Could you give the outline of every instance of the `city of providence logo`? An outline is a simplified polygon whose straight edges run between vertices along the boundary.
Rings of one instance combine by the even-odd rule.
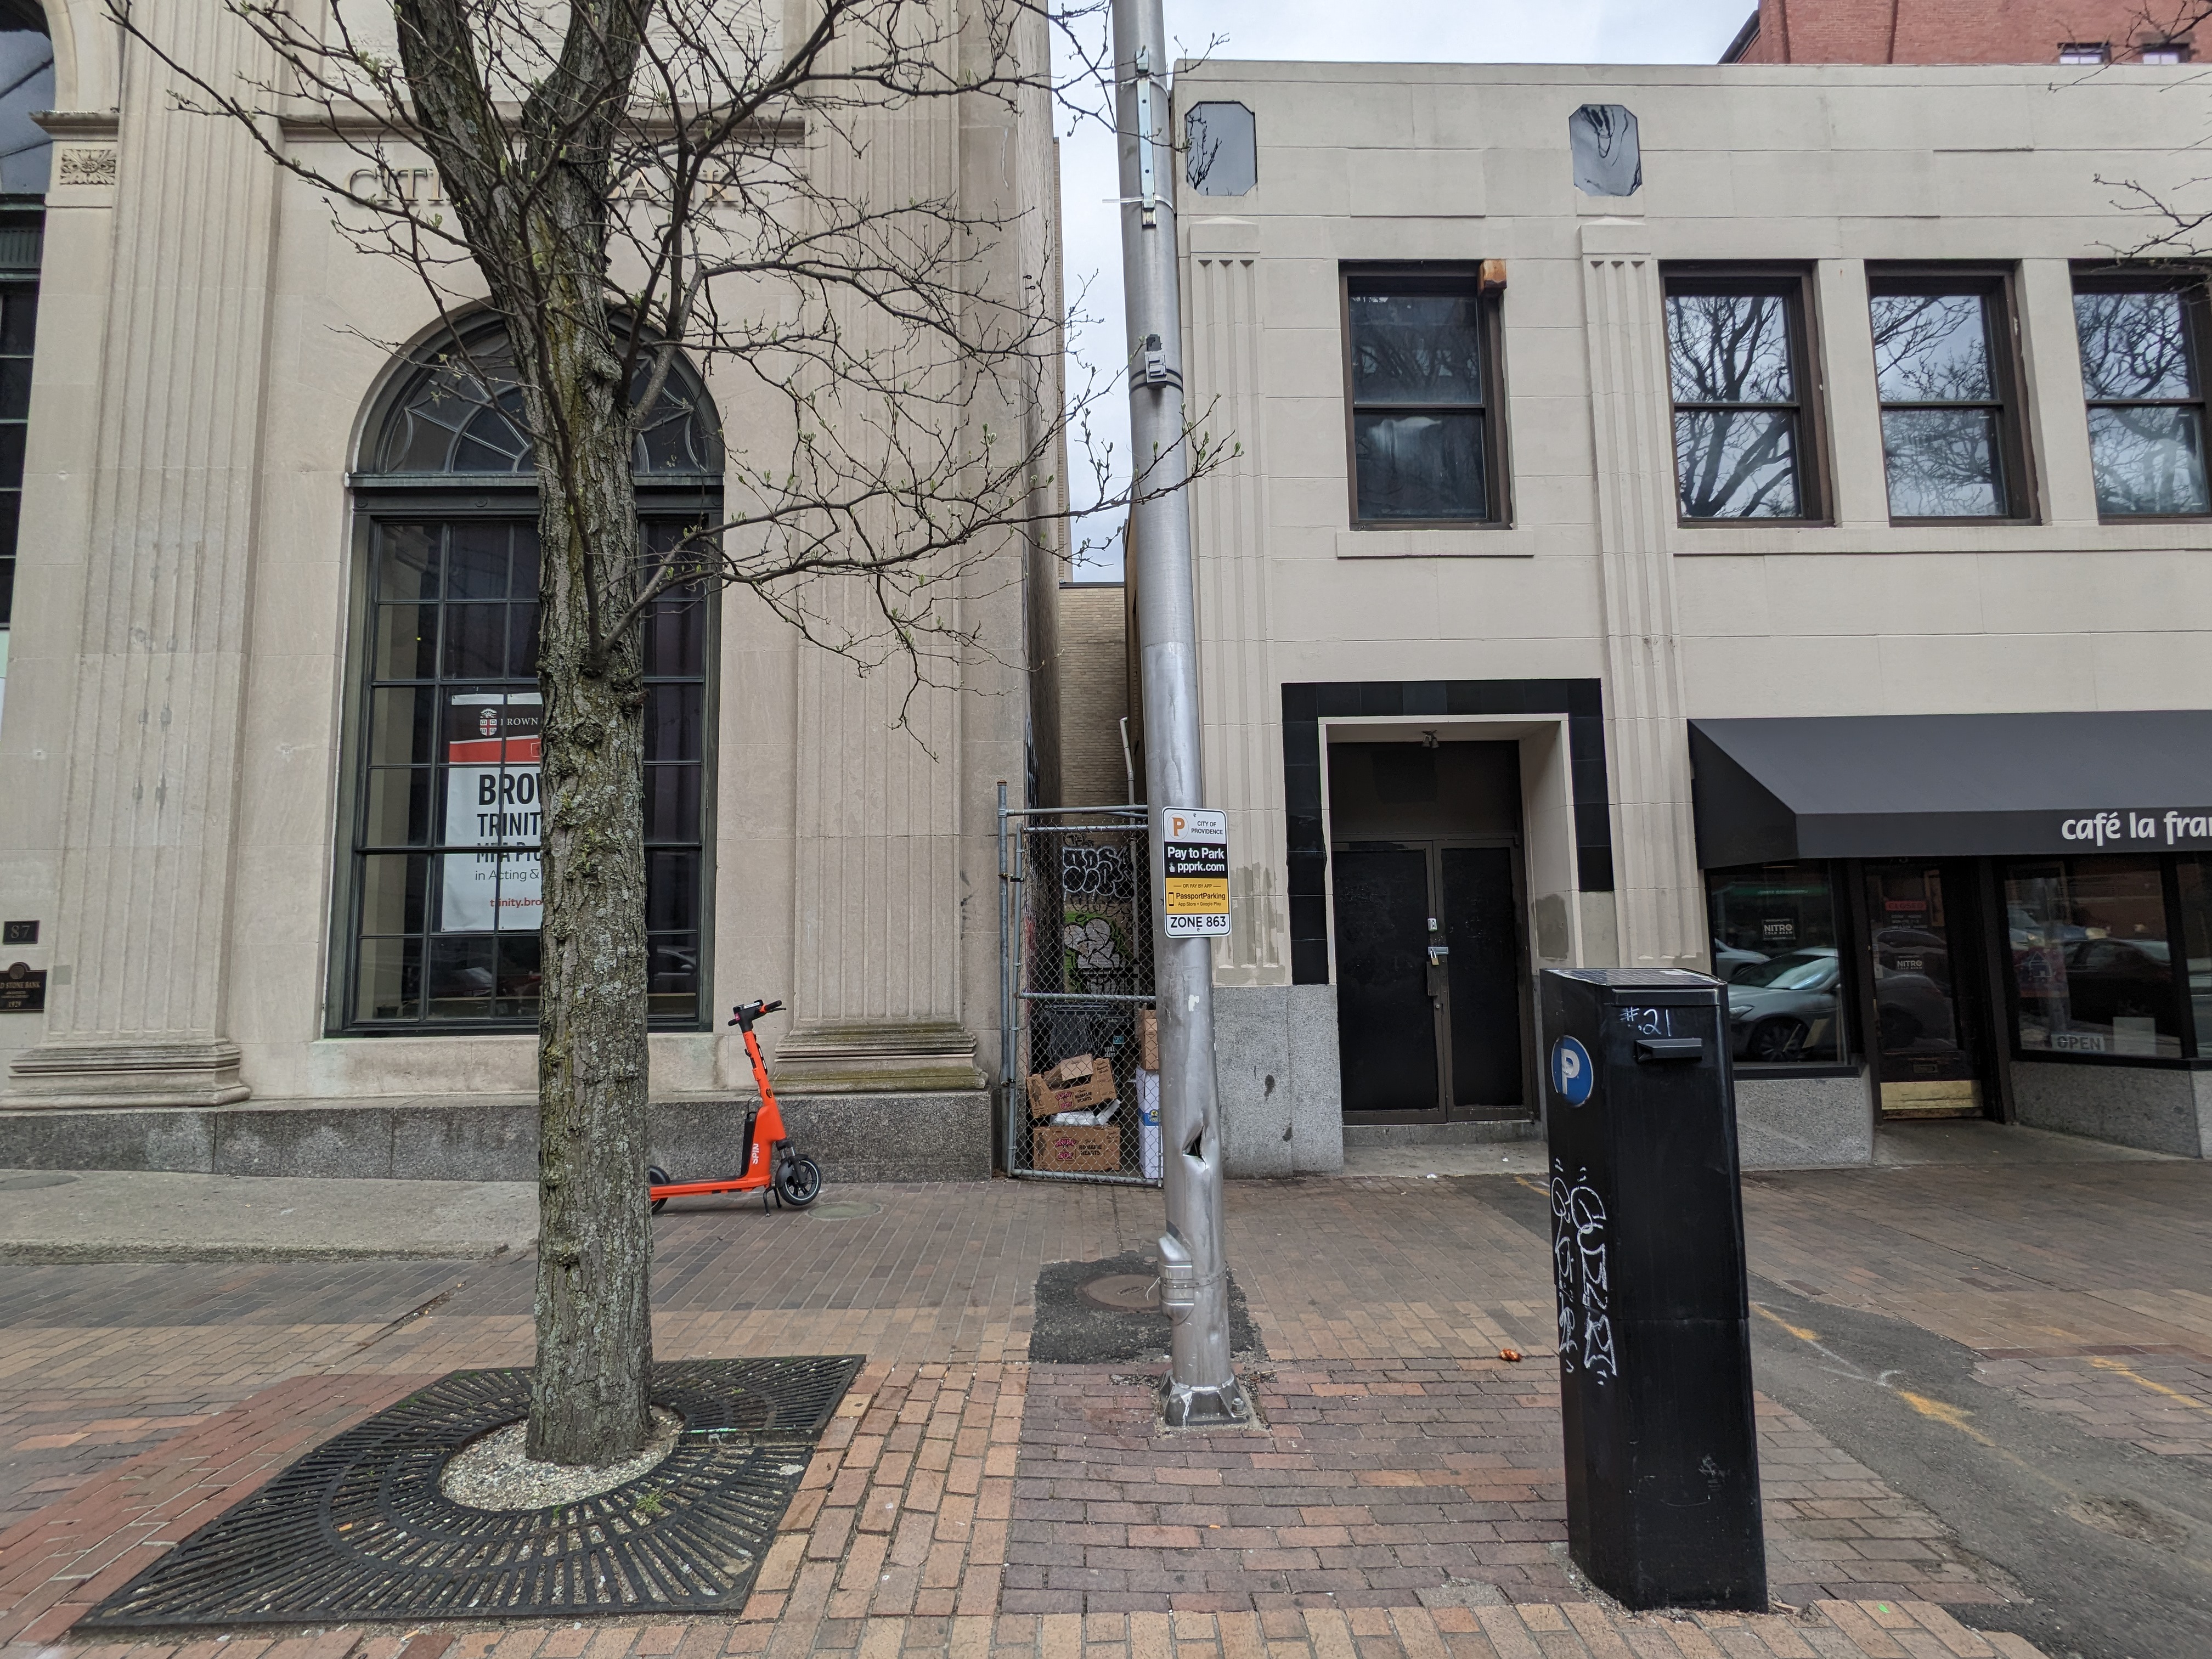
[[[2142,812],[2110,810],[2063,819],[2058,830],[2063,841],[2091,843],[2100,848],[2114,842],[2149,841],[2172,847],[2183,841],[2212,838],[2212,813],[2175,811]]]

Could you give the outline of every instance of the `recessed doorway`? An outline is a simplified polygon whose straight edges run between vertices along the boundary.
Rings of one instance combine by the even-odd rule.
[[[1518,744],[1510,741],[1439,742],[1424,733],[1411,741],[1330,744],[1331,857],[1343,1108],[1348,1120],[1372,1123],[1511,1119],[1526,1116],[1529,977],[1521,848],[1521,790]]]
[[[1874,1018],[1870,1048],[1875,1059],[1882,1119],[1982,1117],[1987,1103],[1987,1028],[1973,957],[1972,884],[1964,868],[1929,860],[1869,862],[1863,867]]]

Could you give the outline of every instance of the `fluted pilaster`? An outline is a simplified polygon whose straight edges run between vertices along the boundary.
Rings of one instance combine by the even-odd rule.
[[[1608,752],[1612,758],[1620,962],[1636,967],[1698,966],[1704,960],[1704,922],[1691,803],[1691,782],[1674,583],[1666,532],[1674,516],[1671,432],[1658,265],[1644,245],[1641,224],[1596,223],[1583,228],[1583,276],[1599,500]]]
[[[1187,298],[1190,402],[1216,440],[1236,448],[1192,489],[1197,559],[1195,585],[1207,802],[1247,802],[1231,823],[1232,933],[1214,949],[1218,983],[1274,985],[1288,980],[1287,896],[1277,886],[1278,872],[1261,849],[1282,846],[1285,836],[1279,700],[1272,665],[1261,383],[1262,342],[1256,225],[1235,218],[1194,218],[1187,223],[1191,290]]]
[[[932,664],[936,684],[916,686],[897,658],[872,673],[833,652],[807,648],[798,659],[794,1030],[778,1044],[777,1073],[796,1087],[975,1087],[981,1082],[963,1015],[960,890],[963,714],[957,666]],[[960,113],[956,100],[927,98],[844,113],[814,131],[809,159],[814,189],[824,203],[882,209],[958,198]],[[918,393],[901,415],[924,423],[958,423],[957,373],[942,339],[912,340],[878,307],[850,300],[838,303],[840,341],[846,352],[878,363],[902,361],[902,378]],[[824,619],[823,636],[849,635],[880,653],[886,629],[875,597],[859,579],[817,583],[808,605]],[[838,441],[865,470],[881,459],[882,407],[864,388],[830,386],[820,393],[840,422]],[[898,538],[890,508],[870,507],[869,532],[881,546]],[[940,360],[925,369],[913,359],[915,343]],[[951,26],[951,7],[931,9],[932,24]]]
[[[56,944],[74,963],[70,982],[53,988],[43,1041],[14,1063],[11,1091],[20,1103],[216,1103],[243,1097],[226,1009],[237,779],[255,532],[254,501],[276,173],[248,133],[229,120],[179,111],[185,81],[142,46],[125,42],[112,286],[106,323],[83,612],[70,739]],[[253,69],[252,41],[220,6],[197,0],[142,0],[133,15],[173,56],[220,86]]]

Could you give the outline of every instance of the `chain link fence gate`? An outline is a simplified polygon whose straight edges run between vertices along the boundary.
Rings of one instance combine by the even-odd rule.
[[[1009,810],[1001,785],[999,822],[1001,905],[1002,1155],[1006,1170],[1018,1176],[1109,1183],[1158,1184],[1161,1166],[1158,1073],[1144,1071],[1139,1016],[1154,1006],[1154,969],[1146,809],[1138,806]],[[1030,1079],[1085,1054],[1095,1062],[1093,1096],[1110,1079],[1111,1097],[1077,1111],[1034,1115]]]

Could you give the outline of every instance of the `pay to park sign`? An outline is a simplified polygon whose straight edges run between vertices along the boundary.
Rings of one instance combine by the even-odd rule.
[[[1165,935],[1171,938],[1218,936],[1229,933],[1229,864],[1225,815],[1216,811],[1164,808],[1160,818],[1164,853],[1164,889],[1161,909]]]

